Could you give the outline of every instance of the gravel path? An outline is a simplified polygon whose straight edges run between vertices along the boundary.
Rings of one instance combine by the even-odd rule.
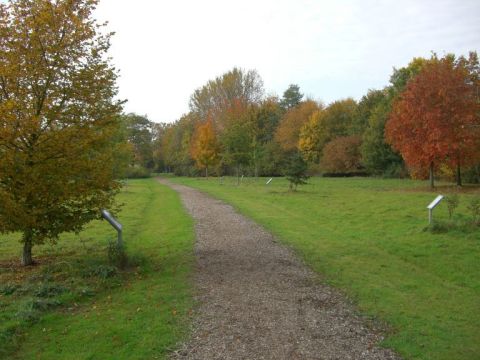
[[[373,359],[399,359],[393,352],[376,346],[381,337],[369,329],[355,313],[353,309],[337,291],[321,283],[317,276],[298,260],[291,251],[278,244],[273,236],[258,225],[235,212],[233,208],[196,190],[160,179],[158,180],[179,192],[185,206],[194,219],[197,238],[195,251],[197,259],[195,279],[199,304],[193,326],[193,332],[189,341],[172,354],[172,359]]]

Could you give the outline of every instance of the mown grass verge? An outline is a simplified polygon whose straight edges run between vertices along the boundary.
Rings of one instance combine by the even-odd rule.
[[[387,324],[390,329],[382,345],[393,348],[407,359],[475,359],[480,353],[480,230],[478,226],[440,226],[446,231],[432,231],[427,225],[427,205],[438,193],[428,191],[426,183],[416,181],[351,178],[347,179],[312,178],[298,193],[288,192],[288,182],[276,177],[269,185],[265,185],[266,179],[243,179],[242,186],[235,186],[236,180],[231,178],[215,179],[172,178],[173,181],[200,189],[235,206],[239,211],[262,224],[295,250],[313,269],[324,275],[329,283],[344,290],[364,315]],[[461,203],[452,221],[448,219],[447,205],[441,204],[433,213],[437,224],[468,223],[468,203],[470,198],[479,192],[478,188],[471,188],[460,196]],[[450,191],[449,187],[439,187],[438,194]]]
[[[107,250],[109,241],[115,239],[116,233],[106,221],[97,221],[89,225],[87,229],[78,235],[64,235],[56,246],[45,245],[34,248],[34,256],[39,263],[36,267],[24,268],[17,265],[20,248],[17,236],[0,236],[0,358],[25,359],[148,359],[163,358],[186,334],[192,309],[191,278],[194,234],[192,220],[185,212],[176,193],[160,184],[154,179],[131,180],[119,196],[124,205],[118,217],[124,226],[124,236],[130,265],[124,270],[120,270],[108,261]]]

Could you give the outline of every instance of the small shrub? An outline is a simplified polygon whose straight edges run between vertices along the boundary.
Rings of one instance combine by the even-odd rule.
[[[449,225],[442,222],[434,221],[428,228],[432,234],[437,234],[446,233],[449,231],[450,227]]]
[[[93,276],[98,277],[103,279],[107,279],[112,277],[116,275],[117,273],[117,267],[110,265],[101,264],[91,268],[85,275],[88,277],[89,276]]]
[[[0,294],[5,295],[11,295],[17,291],[20,287],[19,285],[15,284],[6,284],[0,288]]]
[[[149,170],[143,167],[135,166],[131,167],[129,167],[126,172],[126,178],[132,179],[149,178],[151,174]]]
[[[476,196],[471,199],[471,200],[468,206],[467,207],[470,212],[471,212],[473,225],[474,224],[479,224],[480,222],[480,196]]]
[[[108,245],[108,256],[110,263],[116,266],[121,269],[124,269],[127,265],[127,257],[126,252],[124,247],[120,247],[117,242],[111,241],[110,241]]]
[[[306,180],[310,177],[307,175],[308,165],[299,153],[294,153],[290,158],[285,169],[285,174],[287,179],[290,183],[290,190],[296,191],[298,185],[302,185],[307,183]]]
[[[31,308],[32,310],[45,311],[51,308],[57,307],[63,304],[62,303],[62,302],[57,299],[35,299],[31,301]]]
[[[454,211],[458,207],[459,203],[459,198],[458,194],[453,194],[445,197],[445,201],[446,201],[449,214],[449,218],[452,219]]]
[[[51,298],[67,291],[68,290],[64,287],[60,285],[56,284],[52,284],[46,283],[47,284],[42,284],[34,293],[35,296],[43,298]]]
[[[32,323],[36,322],[40,318],[40,314],[48,310],[62,305],[62,302],[56,299],[44,299],[32,298],[27,301],[21,305],[18,311],[15,315],[17,319],[25,322]]]

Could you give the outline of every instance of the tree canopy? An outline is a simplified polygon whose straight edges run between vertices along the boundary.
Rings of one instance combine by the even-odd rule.
[[[191,149],[192,157],[196,160],[198,167],[205,169],[206,178],[208,176],[208,169],[219,162],[220,145],[217,139],[212,120],[210,118],[207,122],[198,124],[194,134]]]
[[[286,110],[288,110],[299,105],[300,104],[302,100],[304,95],[300,92],[300,88],[298,85],[294,84],[290,84],[283,94],[283,96],[281,102],[281,106]]]
[[[407,84],[405,89],[394,103],[391,115],[386,127],[386,133],[387,141],[393,145],[401,154],[408,166],[413,170],[414,174],[421,176],[429,168],[432,188],[433,186],[433,170],[443,163],[448,164],[457,168],[457,184],[461,185],[460,166],[470,165],[480,160],[480,154],[478,150],[480,146],[478,84],[473,81],[475,77],[467,66],[468,61],[462,59],[455,61],[453,57],[447,56],[441,59],[434,59],[423,66],[422,70],[411,80]]]
[[[119,184],[115,179],[115,137],[117,132],[121,102],[114,100],[117,94],[116,82],[117,74],[106,58],[112,34],[102,34],[91,16],[98,1],[90,0],[60,1],[43,0],[19,0],[0,5],[0,157],[0,232],[23,232],[23,265],[32,264],[32,246],[57,237],[62,231],[79,231],[86,222],[99,217],[100,209],[111,205]]]

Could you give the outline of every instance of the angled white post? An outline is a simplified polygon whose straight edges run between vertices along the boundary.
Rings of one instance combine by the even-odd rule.
[[[429,219],[429,224],[432,224],[433,218],[433,210],[441,201],[444,197],[443,195],[439,195],[427,206]]]
[[[103,218],[107,220],[117,232],[118,237],[117,240],[117,246],[120,248],[124,247],[123,246],[122,231],[123,229],[122,224],[117,221],[110,213],[110,212],[104,209],[101,212]]]

